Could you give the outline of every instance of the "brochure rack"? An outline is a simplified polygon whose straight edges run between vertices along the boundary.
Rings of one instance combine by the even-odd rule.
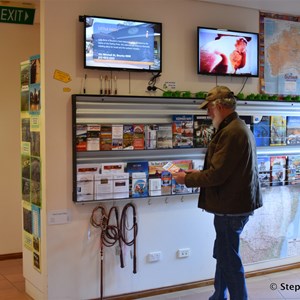
[[[120,124],[124,125],[129,124],[163,124],[172,123],[172,117],[175,115],[205,115],[206,111],[202,110],[198,110],[198,106],[204,100],[199,99],[185,98],[173,98],[155,97],[121,96],[81,95],[72,95],[72,129],[73,151],[73,201],[77,203],[83,203],[103,201],[115,201],[116,197],[95,198],[92,194],[90,197],[80,198],[78,190],[83,187],[78,185],[78,166],[107,164],[112,163],[124,163],[140,161],[168,161],[189,159],[191,160],[204,159],[206,148],[172,148],[168,149],[114,150],[100,150],[78,151],[78,124]],[[259,115],[265,115],[274,116],[278,115],[289,116],[300,116],[300,103],[282,102],[278,102],[238,101],[238,105],[237,110],[240,115],[248,116]],[[300,145],[287,146],[272,146],[258,147],[257,151],[259,155],[300,155]],[[129,195],[124,194],[117,200],[124,199],[128,200]],[[88,177],[83,180],[87,185],[90,179]],[[107,191],[108,195],[111,191]]]

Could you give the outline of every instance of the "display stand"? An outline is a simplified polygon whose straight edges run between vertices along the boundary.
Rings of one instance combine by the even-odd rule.
[[[102,200],[98,200],[93,197],[82,200],[78,198],[78,185],[77,168],[81,165],[111,163],[119,162],[124,163],[139,161],[160,160],[170,161],[188,159],[203,159],[206,151],[206,148],[186,148],[127,150],[114,150],[102,151],[98,150],[84,151],[78,151],[76,143],[78,140],[77,124],[161,124],[172,123],[172,117],[175,115],[206,115],[206,111],[197,109],[203,99],[179,98],[116,96],[82,95],[72,95],[72,118],[73,122],[72,126],[73,146],[73,201],[76,203],[94,203]],[[296,116],[300,114],[300,103],[278,102],[238,101],[237,110],[238,114],[244,116],[263,115],[274,116],[278,115],[291,116]],[[300,154],[300,149],[299,145],[292,146],[274,146],[258,147],[257,150],[258,155],[293,155]],[[120,198],[128,200],[129,197],[125,196]],[[106,202],[114,199],[105,199],[105,200]]]

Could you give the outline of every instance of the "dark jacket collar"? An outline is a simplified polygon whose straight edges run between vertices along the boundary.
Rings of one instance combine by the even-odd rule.
[[[220,124],[218,130],[218,131],[224,128],[225,127],[235,119],[239,118],[238,117],[238,116],[237,112],[234,112],[232,113],[225,118]]]

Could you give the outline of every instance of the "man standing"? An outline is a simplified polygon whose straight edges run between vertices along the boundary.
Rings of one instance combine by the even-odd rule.
[[[214,284],[215,292],[208,300],[227,300],[227,289],[231,300],[248,300],[244,270],[239,251],[240,235],[251,214],[253,214],[254,210],[262,206],[262,199],[259,182],[255,141],[252,133],[245,123],[241,120],[236,112],[236,99],[233,92],[224,86],[217,86],[209,92],[205,101],[200,105],[201,109],[206,109],[216,131],[207,149],[203,171],[193,170],[172,174],[177,183],[184,184],[188,187],[201,187],[198,206],[206,211],[214,214],[214,224],[216,235],[213,252],[213,256],[216,260],[216,267]]]

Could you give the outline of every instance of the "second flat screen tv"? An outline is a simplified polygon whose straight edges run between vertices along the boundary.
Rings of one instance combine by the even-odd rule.
[[[125,19],[120,19],[92,16],[84,16],[84,47],[85,51],[84,56],[84,68],[137,71],[161,72],[162,68],[161,60],[162,34],[162,24],[155,22],[141,21]]]
[[[221,29],[198,27],[197,30],[197,46],[198,66],[197,68],[198,74],[221,76],[232,76],[255,77],[259,77],[258,48],[259,50],[258,41],[258,34],[256,33],[236,31]]]

